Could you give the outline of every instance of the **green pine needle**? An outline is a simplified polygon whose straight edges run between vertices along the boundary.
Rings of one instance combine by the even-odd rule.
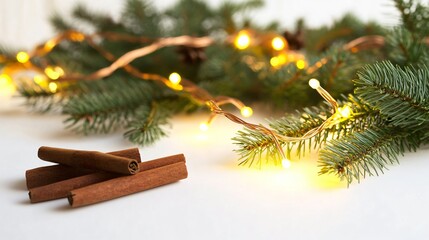
[[[148,104],[152,90],[152,88],[148,82],[136,80],[128,81],[124,81],[115,78],[107,80],[115,87],[112,89],[102,89],[106,87],[104,84],[96,85],[91,84],[87,85],[87,93],[78,95],[70,98],[63,108],[63,113],[70,115],[65,121],[67,127],[79,133],[87,134],[92,133],[107,133],[125,124],[133,115],[136,108],[143,104]],[[114,90],[115,89],[120,89],[120,91]]]
[[[137,110],[135,115],[134,120],[130,121],[127,126],[128,131],[124,133],[124,137],[132,142],[142,146],[146,146],[152,144],[157,141],[162,137],[168,136],[163,127],[168,124],[168,119],[171,115],[171,112],[168,107],[155,103],[154,102],[151,106],[145,105],[140,106]]]
[[[382,115],[386,116],[393,125],[409,129],[413,131],[418,130],[420,126],[426,126],[429,122],[429,70],[426,66],[419,69],[411,67],[406,67],[403,69],[388,62],[382,62],[364,67],[358,74],[359,79],[355,81],[356,88],[355,93],[371,106],[380,111]]]
[[[296,155],[299,157],[303,156],[306,152],[323,147],[326,142],[330,139],[337,139],[363,130],[372,125],[384,125],[385,123],[377,111],[362,102],[351,94],[346,101],[341,101],[340,105],[348,105],[352,110],[353,114],[351,118],[342,121],[324,130],[310,139],[294,142],[285,142],[280,139],[280,143],[284,148],[289,158],[293,150],[296,151]],[[274,142],[273,139],[266,135],[252,130],[245,129],[238,132],[237,136],[232,139],[239,148],[235,151],[240,155],[240,165],[261,165],[265,163],[271,163],[275,165],[279,165],[281,159]],[[284,136],[295,137],[300,137],[310,130],[319,126],[331,115],[330,108],[326,105],[318,107],[306,108],[297,114],[284,117],[270,123],[270,127],[278,133]]]
[[[396,128],[386,127],[382,129],[377,127],[371,127],[360,132],[338,139],[330,141],[320,152],[319,157],[320,174],[324,174],[329,173],[334,174],[345,180],[350,184],[354,180],[359,181],[367,176],[378,175],[386,169],[389,164],[398,163],[398,155],[402,154],[406,151],[416,150],[420,144],[420,140],[419,136]]]

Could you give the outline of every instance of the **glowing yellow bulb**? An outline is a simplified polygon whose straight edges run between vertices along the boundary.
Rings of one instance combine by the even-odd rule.
[[[291,165],[291,161],[285,158],[283,160],[282,158],[281,164],[282,162],[282,167],[286,169],[290,168]]]
[[[21,51],[22,52],[18,52],[16,56],[17,61],[21,63],[25,63],[29,61],[30,57],[28,54],[28,53]]]
[[[276,37],[272,39],[271,44],[274,50],[275,50],[279,51],[284,49],[286,45],[285,42],[285,40],[281,37]]]
[[[249,107],[245,106],[246,107],[241,108],[241,115],[244,117],[249,117],[253,115],[253,109]]]
[[[270,59],[270,63],[273,67],[277,67],[280,66],[280,62],[278,57],[276,56],[275,56]]]
[[[34,82],[39,85],[40,85],[46,81],[47,80],[45,76],[43,75],[37,75],[35,76],[34,77]]]
[[[50,67],[45,68],[44,72],[50,79],[55,80],[64,75],[64,71],[61,67],[55,66],[57,67],[48,66]]]
[[[270,63],[273,67],[277,68],[287,63],[288,59],[286,55],[282,54],[281,55],[275,56],[270,59]]]
[[[57,91],[58,87],[58,85],[56,83],[52,82],[50,82],[48,86],[50,91],[53,93],[55,93]]]
[[[174,72],[169,75],[169,80],[172,84],[176,85],[180,83],[182,79],[180,75],[176,72]]]
[[[320,82],[316,79],[314,78],[309,80],[309,84],[311,88],[316,89],[320,87]]]
[[[301,70],[305,68],[306,64],[307,63],[303,60],[299,60],[296,62],[296,66],[298,69],[302,69]]]
[[[201,131],[208,131],[209,127],[209,124],[206,122],[202,122],[199,127]]]
[[[347,106],[344,106],[337,109],[339,110],[337,110],[339,114],[340,114],[342,118],[348,118],[352,115],[352,111],[351,107],[346,105]]]
[[[14,85],[12,80],[9,75],[5,74],[1,74],[0,77],[0,96],[11,96],[16,90],[15,85]]]
[[[251,41],[250,37],[247,32],[243,30],[239,32],[234,42],[235,47],[241,50],[245,49],[250,46],[250,41]]]
[[[1,74],[0,77],[0,87],[3,86],[10,84],[12,81],[9,75],[5,74]]]

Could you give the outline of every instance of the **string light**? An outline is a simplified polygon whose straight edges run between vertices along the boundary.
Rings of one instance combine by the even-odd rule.
[[[305,68],[306,64],[306,62],[304,60],[300,59],[301,60],[297,60],[296,63],[296,67],[301,70]]]
[[[287,63],[288,61],[288,57],[284,54],[280,54],[280,55],[272,57],[270,60],[270,65],[276,68],[278,68]]]
[[[279,51],[284,49],[286,45],[286,42],[283,37],[281,37],[277,36],[279,37],[274,37],[271,42],[272,48],[275,50]]]
[[[253,109],[247,106],[243,107],[242,107],[240,111],[242,116],[245,117],[249,117],[253,115]]]
[[[48,86],[50,91],[53,93],[55,93],[57,91],[58,87],[58,85],[54,82],[50,82]]]
[[[46,77],[43,75],[35,75],[33,79],[36,84],[40,85],[47,81]]]
[[[339,107],[337,110],[337,111],[342,118],[346,119],[350,118],[352,114],[352,110],[350,106],[346,105],[347,106]]]
[[[314,89],[316,89],[320,88],[320,83],[317,79],[313,78],[314,79],[310,79],[309,82],[309,86]]]
[[[3,86],[8,84],[12,82],[12,81],[9,75],[5,74],[1,74],[0,77],[0,86]]]
[[[201,131],[205,132],[208,131],[209,127],[209,124],[207,122],[203,122],[201,123],[200,123],[199,127]]]
[[[222,96],[214,98],[210,94],[186,79],[182,79],[178,73],[172,73],[168,79],[164,77],[154,74],[143,73],[132,67],[129,63],[138,57],[142,57],[166,46],[187,45],[197,47],[205,47],[213,44],[213,39],[208,37],[196,38],[188,36],[178,36],[180,37],[160,38],[155,42],[142,48],[131,51],[116,59],[112,59],[108,57],[110,53],[99,46],[94,47],[99,51],[109,60],[113,62],[110,66],[101,69],[89,75],[77,77],[62,76],[64,72],[60,67],[49,67],[45,69],[45,74],[52,79],[57,79],[61,77],[61,81],[78,80],[95,80],[109,75],[119,68],[123,68],[132,74],[146,80],[152,80],[161,81],[169,87],[175,90],[184,90],[191,94],[194,99],[201,102],[207,102],[212,112],[211,120],[215,115],[223,115],[232,121],[245,126],[250,129],[258,131],[271,137],[283,160],[282,164],[289,167],[290,163],[287,159],[281,146],[279,140],[286,142],[293,142],[305,140],[313,137],[334,122],[333,115],[318,127],[312,129],[300,137],[291,137],[281,135],[275,131],[258,124],[248,123],[232,114],[222,110],[219,106],[227,103],[231,103],[241,110],[245,107],[238,99]],[[297,67],[301,66],[305,67],[306,63],[300,54],[291,52],[283,53],[273,58],[272,65],[280,66],[288,61],[298,63]],[[309,82],[310,86],[315,89],[332,105],[334,112],[338,109],[338,105],[335,100],[320,85],[319,81],[312,78]],[[238,33],[234,42],[235,46],[239,49],[245,49],[251,45],[251,38],[248,32],[243,30]],[[200,123],[200,129],[204,131],[208,130],[211,121]],[[52,92],[57,92],[58,86],[56,83],[52,82],[47,85]],[[71,36],[58,36],[58,42]],[[319,62],[324,65],[328,59],[322,59]],[[313,66],[306,71],[310,72],[315,67]],[[281,44],[274,44],[279,46],[273,48],[278,48]],[[86,39],[85,35],[82,35],[83,39]],[[246,112],[250,112],[246,107]],[[285,46],[286,47],[287,42],[284,42]]]
[[[30,57],[28,53],[21,51],[17,53],[16,57],[17,61],[21,63],[25,63],[29,61]]]
[[[5,74],[1,74],[0,77],[0,96],[9,96],[13,94],[16,90],[12,80],[9,75]]]
[[[175,85],[179,84],[180,83],[182,79],[180,75],[176,72],[174,72],[170,74],[168,78],[171,83]]]
[[[60,77],[64,75],[64,71],[61,67],[57,66],[53,67],[54,66],[47,66],[44,71],[47,76],[51,79],[53,80],[57,80]]]
[[[290,168],[291,164],[291,161],[289,159],[285,158],[283,158],[281,162],[283,168],[287,169]]]
[[[310,79],[309,84],[312,88],[317,90],[320,95],[332,105],[334,115],[329,118],[319,126],[310,130],[300,137],[290,137],[281,135],[275,131],[258,124],[248,123],[232,114],[222,110],[219,106],[226,103],[241,103],[239,104],[233,104],[242,111],[244,105],[237,99],[226,97],[222,97],[222,101],[218,100],[219,97],[214,98],[207,92],[186,79],[177,81],[177,77],[173,80],[154,74],[142,73],[128,64],[135,59],[149,54],[161,48],[168,46],[190,46],[199,48],[206,47],[213,44],[214,40],[209,37],[196,38],[188,36],[183,36],[167,38],[159,38],[151,44],[141,48],[133,50],[116,59],[108,57],[112,54],[94,43],[93,36],[99,36],[103,38],[114,40],[123,39],[132,39],[128,41],[135,41],[134,37],[121,36],[110,33],[100,33],[88,36],[76,31],[68,31],[50,41],[46,42],[44,46],[48,46],[48,53],[55,46],[51,43],[57,44],[63,40],[80,41],[87,40],[89,44],[102,54],[106,59],[113,62],[110,66],[99,70],[90,75],[78,77],[62,77],[61,81],[76,80],[95,80],[110,75],[114,71],[122,67],[131,74],[139,77],[144,80],[154,80],[161,81],[169,87],[175,90],[180,90],[185,89],[197,101],[204,102],[208,102],[213,115],[223,115],[232,121],[271,137],[282,158],[282,165],[286,168],[290,166],[290,161],[286,158],[279,142],[279,139],[285,142],[293,142],[305,140],[313,137],[337,121],[335,117],[337,113],[343,117],[349,117],[352,113],[350,107],[339,108],[337,103],[328,92],[320,86],[320,82],[316,79]],[[344,50],[348,50],[353,52],[373,46],[379,47],[384,45],[384,39],[379,36],[369,38],[363,37],[355,40],[344,46]],[[306,67],[306,62],[300,57],[296,57],[300,54],[289,53],[273,57],[270,61],[271,65],[277,67],[288,62],[295,62],[297,68],[302,69]],[[237,35],[234,41],[235,47],[241,50],[248,48],[251,44],[251,37],[248,31],[242,30]],[[64,75],[64,71],[59,67],[49,67],[45,69],[45,73],[50,79],[54,80]],[[271,40],[271,45],[274,50],[281,50],[287,47],[287,42],[281,37],[275,38]],[[323,58],[307,69],[309,75],[328,62],[328,58]],[[16,57],[19,63],[23,63],[28,62],[30,58],[29,54],[25,52],[19,52]],[[51,82],[47,85],[52,92],[58,91],[58,84]],[[211,121],[200,123],[200,129],[204,131],[208,130]],[[47,83],[44,78],[34,77],[34,82]],[[46,53],[34,51],[31,56],[46,54]],[[8,82],[5,80],[0,80],[0,82]],[[178,84],[182,81],[182,85]]]
[[[243,30],[239,32],[234,42],[235,47],[241,50],[243,50],[249,47],[250,45],[251,40],[249,34],[244,30]]]

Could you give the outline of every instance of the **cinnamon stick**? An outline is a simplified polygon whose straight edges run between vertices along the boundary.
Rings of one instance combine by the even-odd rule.
[[[88,174],[95,172],[89,169],[71,167],[63,165],[53,165],[51,166],[47,166],[31,169],[26,171],[26,180],[27,188],[29,189],[42,186],[56,182]],[[138,148],[130,148],[132,149],[119,150],[121,151],[108,152],[107,154],[129,158],[134,159],[139,162],[141,162],[140,154]]]
[[[29,193],[30,201],[34,203],[57,199],[66,197],[69,192],[76,189],[115,178],[121,176],[117,174],[102,172],[98,172],[73,178],[34,188],[30,189]],[[179,154],[139,163],[140,171],[145,171],[180,162],[185,162],[185,158],[183,154]]]
[[[46,147],[44,146],[39,148],[38,155],[40,159],[47,161],[58,163],[69,166],[75,167],[91,169],[130,175],[139,172],[138,162],[134,159],[117,156],[112,155],[95,151],[91,151],[75,150],[58,148]]]
[[[78,207],[92,204],[116,198],[138,192],[146,190],[181,180],[187,178],[188,173],[184,162],[180,162],[149,170],[143,171],[131,176],[125,176],[116,178],[81,188],[71,191],[68,196],[69,204],[73,207]]]

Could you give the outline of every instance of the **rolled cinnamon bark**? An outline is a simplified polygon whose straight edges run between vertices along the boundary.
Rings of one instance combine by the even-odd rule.
[[[39,148],[38,155],[40,159],[47,161],[58,163],[65,165],[74,167],[85,168],[129,175],[137,173],[139,171],[138,162],[134,159],[111,155],[95,151],[89,151],[75,150],[58,148],[46,147],[44,146]]]
[[[63,165],[53,165],[51,166],[47,166],[31,169],[26,171],[26,180],[27,188],[29,189],[42,186],[56,182],[88,174],[96,172],[93,170],[83,168],[79,168],[71,167]],[[138,148],[130,148],[132,149],[119,150],[121,151],[108,152],[107,154],[129,158],[134,159],[139,162],[141,162],[140,154]]]
[[[180,162],[149,170],[143,171],[131,176],[124,176],[116,178],[71,191],[68,196],[69,204],[73,207],[78,207],[92,204],[116,198],[138,192],[150,189],[187,178],[188,173],[184,162]]]
[[[73,178],[34,188],[30,189],[29,193],[30,201],[34,203],[57,199],[67,197],[67,195],[70,191],[93,184],[101,182],[121,176],[122,175],[117,174],[102,172],[98,172]],[[140,171],[145,171],[156,168],[180,162],[185,162],[185,158],[183,154],[179,154],[139,163]]]

